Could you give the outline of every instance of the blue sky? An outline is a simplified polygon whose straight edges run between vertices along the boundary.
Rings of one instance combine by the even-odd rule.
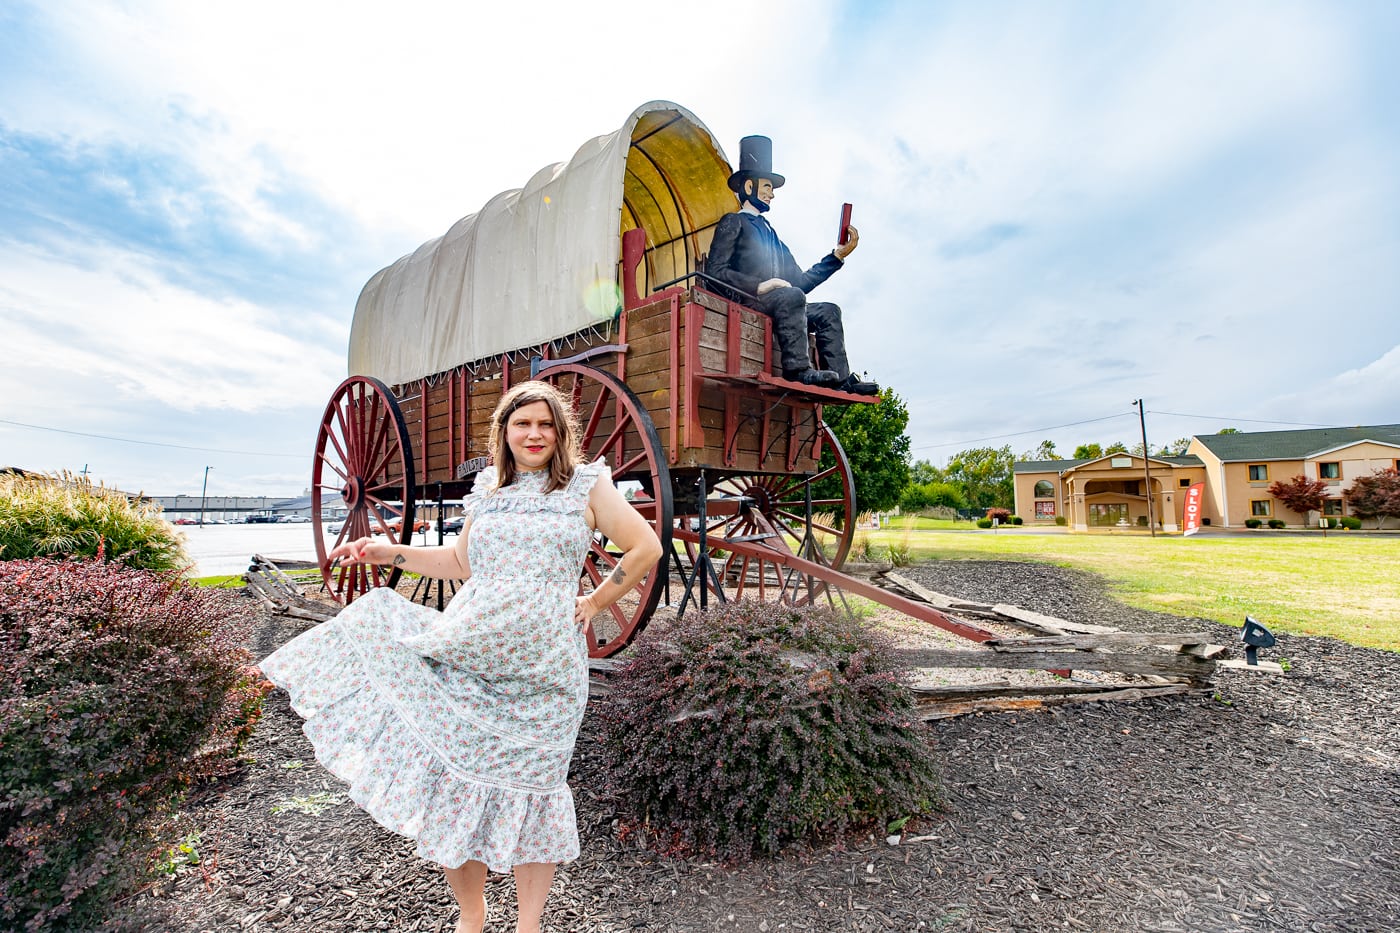
[[[80,2],[0,5],[0,463],[41,470],[84,469],[113,486],[159,494],[197,493],[207,465],[211,494],[296,494],[306,487],[319,413],[341,377],[355,296],[373,273],[595,136],[615,130],[645,100],[675,99],[706,123],[732,157],[748,132],[774,137],[776,169],[788,177],[770,216],[801,262],[825,253],[840,202],[853,201],[862,243],[845,268],[813,296],[844,305],[852,363],[898,391],[910,408],[914,455],[938,461],[972,446],[1132,442],[1139,432],[1132,399],[1145,398],[1153,444],[1199,432],[1400,421],[1400,61],[1400,6],[1382,2],[1030,2],[900,3],[778,2],[759,20],[748,3],[714,2],[703,20],[689,7],[644,3],[548,4]]]

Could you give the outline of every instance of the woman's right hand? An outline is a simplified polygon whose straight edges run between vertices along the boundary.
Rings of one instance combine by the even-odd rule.
[[[333,566],[340,564],[386,564],[391,562],[393,558],[392,546],[369,537],[364,537],[351,541],[347,541],[328,552],[328,558]]]

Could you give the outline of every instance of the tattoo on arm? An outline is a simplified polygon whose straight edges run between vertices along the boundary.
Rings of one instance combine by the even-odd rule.
[[[614,570],[609,579],[610,581],[619,585],[624,585],[626,577],[626,575],[620,563]]]
[[[407,561],[403,554],[396,554],[393,559],[393,565],[397,567],[402,565]]]

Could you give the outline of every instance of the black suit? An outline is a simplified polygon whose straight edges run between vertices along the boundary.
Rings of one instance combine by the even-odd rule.
[[[808,303],[805,295],[830,277],[844,263],[831,252],[804,273],[764,217],[746,210],[725,215],[716,227],[705,265],[706,274],[735,289],[755,297],[732,293],[729,297],[752,307],[772,319],[785,375],[812,369],[807,338],[809,328],[815,332],[822,367],[836,372],[843,380],[849,373],[840,307],[828,302]],[[791,284],[757,296],[759,284],[775,277]]]

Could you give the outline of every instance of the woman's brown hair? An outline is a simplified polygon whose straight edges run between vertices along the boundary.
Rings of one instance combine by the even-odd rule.
[[[492,416],[489,443],[497,470],[497,489],[509,485],[516,480],[518,471],[513,454],[508,445],[506,427],[511,415],[522,406],[544,401],[550,408],[556,431],[556,445],[548,467],[549,474],[545,489],[546,493],[562,488],[571,480],[575,469],[583,460],[579,445],[579,432],[574,412],[562,394],[550,384],[540,381],[527,381],[514,386],[502,397]]]

